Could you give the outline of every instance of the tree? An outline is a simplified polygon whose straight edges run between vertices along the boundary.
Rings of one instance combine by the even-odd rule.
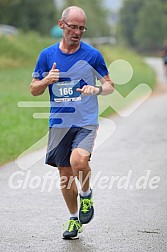
[[[0,23],[3,24],[8,24],[12,25],[10,21],[11,17],[13,16],[12,7],[15,5],[19,4],[22,1],[18,0],[10,0],[12,1],[8,0],[0,0]]]
[[[120,28],[121,38],[129,45],[136,48],[141,49],[146,49],[146,50],[150,49],[154,50],[159,48],[166,36],[167,18],[166,19],[167,13],[167,4],[166,0],[154,0],[150,1],[138,0],[125,0],[122,8],[120,12]]]
[[[126,0],[123,2],[123,6],[120,11],[120,30],[121,36],[125,42],[129,45],[134,47],[136,43],[135,38],[135,30],[138,23],[138,14],[144,3],[144,0]]]
[[[137,46],[140,49],[145,49],[154,50],[158,48],[162,45],[162,42],[166,35],[166,30],[167,24],[166,15],[164,12],[164,5],[161,1],[157,0],[151,0],[151,4],[147,1],[146,0],[142,8],[139,13],[138,23],[135,30],[135,38]]]
[[[35,30],[43,34],[45,34],[49,33],[50,28],[54,25],[56,20],[55,16],[57,12],[57,10],[54,4],[54,0],[32,0],[34,1],[26,0],[0,0],[0,23],[2,23],[17,26],[15,27],[21,28],[25,31],[31,30]]]

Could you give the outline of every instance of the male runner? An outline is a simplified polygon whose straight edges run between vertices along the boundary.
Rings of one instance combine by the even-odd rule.
[[[86,16],[84,10],[76,6],[71,6],[64,10],[58,24],[63,31],[63,36],[61,41],[43,50],[40,54],[36,65],[32,82],[30,86],[31,93],[35,96],[42,95],[48,86],[51,105],[50,111],[48,147],[46,157],[46,163],[52,166],[58,167],[61,180],[61,188],[63,196],[70,213],[69,224],[67,229],[63,234],[64,239],[72,239],[77,237],[78,233],[81,229],[83,224],[86,224],[93,218],[94,212],[92,196],[92,190],[90,187],[90,179],[91,171],[88,163],[91,155],[98,126],[98,106],[97,95],[104,95],[111,94],[115,88],[108,74],[107,67],[101,54],[98,50],[80,40],[83,34],[87,29],[86,24]],[[78,214],[78,202],[77,204],[78,189],[75,183],[74,177],[78,178],[81,184],[80,199],[80,208]],[[96,79],[101,81],[102,86],[96,86]]]

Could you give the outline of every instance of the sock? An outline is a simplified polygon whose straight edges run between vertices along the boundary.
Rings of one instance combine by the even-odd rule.
[[[81,190],[80,192],[81,196],[85,197],[89,195],[91,193],[91,189],[90,188],[85,192]]]
[[[78,210],[77,212],[72,214],[70,212],[70,218],[77,218],[78,220]]]

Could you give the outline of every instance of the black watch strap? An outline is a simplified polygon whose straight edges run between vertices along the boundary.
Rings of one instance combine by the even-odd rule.
[[[98,95],[100,95],[103,91],[102,86],[94,86],[100,89],[99,90],[97,94]]]

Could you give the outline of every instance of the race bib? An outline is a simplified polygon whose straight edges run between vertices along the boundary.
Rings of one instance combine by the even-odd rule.
[[[72,80],[74,81],[70,81],[58,82],[53,85],[52,90],[55,97],[54,100],[56,102],[62,102],[77,101],[81,100],[81,93],[76,91],[77,88],[80,88],[80,80]]]

